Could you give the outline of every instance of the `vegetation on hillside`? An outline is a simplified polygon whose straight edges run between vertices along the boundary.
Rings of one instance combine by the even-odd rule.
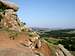
[[[42,31],[40,35],[42,37],[56,37],[54,38],[62,37],[60,38],[65,37],[75,37],[75,33],[74,32],[72,33],[68,33],[74,31],[75,31],[75,29],[65,29],[63,30],[56,30],[46,31]],[[40,31],[39,30],[39,32],[40,32]]]
[[[60,40],[59,43],[64,45],[64,47],[71,51],[75,51],[75,37],[68,37],[64,38],[61,42]]]
[[[55,45],[61,44],[64,45],[65,48],[71,51],[75,51],[75,31],[74,33],[75,29],[64,29],[62,30],[54,30],[46,31],[42,31],[40,34],[41,38],[43,38],[49,43]],[[40,32],[39,30],[38,32]],[[72,34],[72,32],[73,32],[73,33]]]

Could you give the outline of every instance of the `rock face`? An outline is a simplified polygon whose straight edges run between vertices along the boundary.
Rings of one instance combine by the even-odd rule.
[[[16,13],[17,12],[19,7],[13,3],[10,2],[6,0],[0,0],[0,29],[1,30],[3,30],[3,29],[6,30],[1,32],[1,31],[0,32],[0,49],[1,47],[0,52],[0,56],[50,56],[49,48],[48,47],[46,51],[45,51],[46,47],[47,47],[49,46],[45,44],[44,46],[45,48],[44,50],[42,43],[43,44],[39,38],[41,37],[36,33],[38,32],[33,32],[31,28],[28,28],[25,24],[25,23],[20,22],[20,21]],[[40,50],[40,54],[39,52]]]
[[[56,54],[58,56],[74,56],[66,49],[65,49],[63,45],[59,44],[58,47],[60,49],[57,49]]]
[[[14,9],[12,10],[16,11],[18,10],[18,6],[15,4],[5,0],[0,0],[0,6],[3,6],[7,9]]]
[[[9,28],[9,29],[21,32],[23,30],[27,30],[28,32],[29,28],[28,30],[22,22],[20,22],[20,21],[16,13],[16,12],[18,9],[18,8],[15,4],[11,4],[10,1],[8,4],[8,1],[0,0],[0,12],[1,10],[0,15],[0,27],[2,27]]]
[[[16,15],[16,12],[14,12],[14,10],[11,9],[6,9],[6,10],[4,10],[4,12],[1,14],[3,18],[1,21],[4,21],[2,23],[3,24],[3,27],[5,27],[11,29],[12,30],[20,31],[20,28],[19,26],[17,20],[18,19]],[[3,14],[3,15],[2,15]]]

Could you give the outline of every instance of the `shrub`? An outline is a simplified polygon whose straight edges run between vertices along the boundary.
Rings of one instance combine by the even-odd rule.
[[[2,6],[0,6],[0,12],[4,12],[4,11],[6,8]]]

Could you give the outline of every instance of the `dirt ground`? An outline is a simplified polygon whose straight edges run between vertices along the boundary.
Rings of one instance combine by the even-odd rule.
[[[16,37],[14,40],[10,38],[10,36],[7,32],[3,31],[3,33],[1,30],[0,35],[0,56],[35,56],[35,54],[33,50],[27,47],[21,45],[20,43],[22,42],[23,43],[27,43],[29,41],[28,37],[30,36],[26,35],[28,34],[22,33],[17,36]],[[51,56],[51,54],[49,53],[51,53],[49,48],[47,44],[46,43],[42,43],[42,44],[41,48],[37,49],[35,49],[39,52],[43,53],[44,55],[45,56]]]

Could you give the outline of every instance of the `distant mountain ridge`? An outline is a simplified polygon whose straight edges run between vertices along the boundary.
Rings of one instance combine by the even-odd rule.
[[[45,30],[49,30],[47,31],[52,30],[62,30],[67,31],[67,30],[71,31],[75,30],[75,28],[45,28],[35,27],[31,27],[34,31]]]

